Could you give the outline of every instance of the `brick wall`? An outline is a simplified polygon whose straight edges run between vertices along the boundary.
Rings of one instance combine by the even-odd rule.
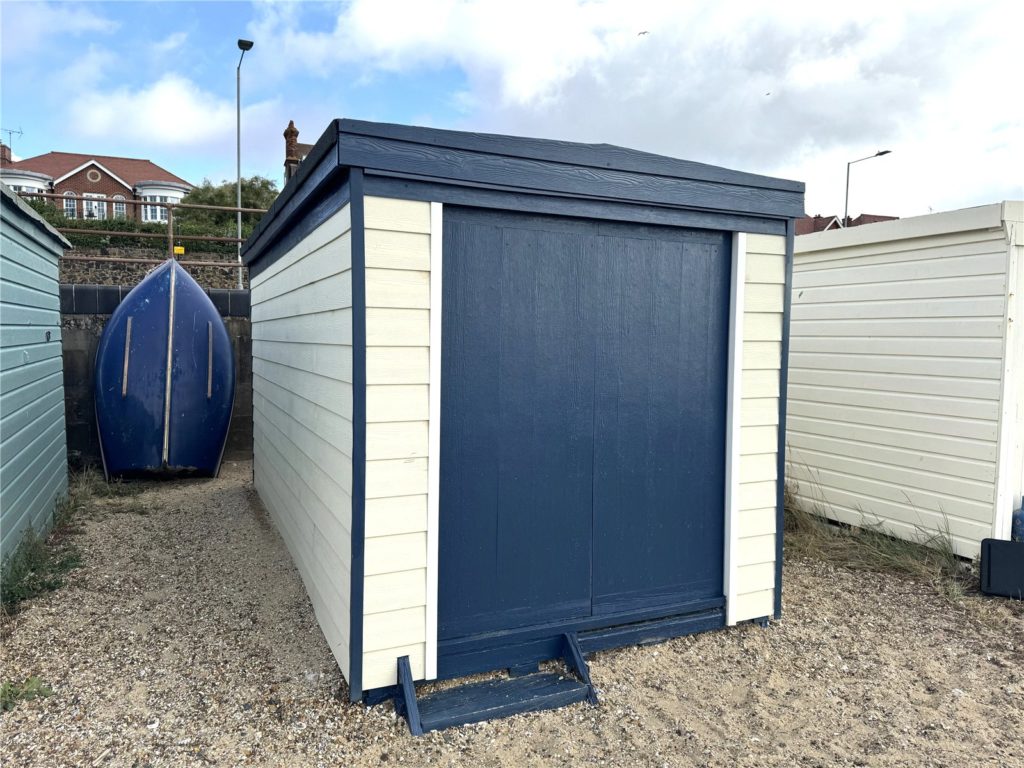
[[[91,165],[55,185],[54,193],[62,196],[66,192],[72,192],[79,196],[86,193],[102,195],[106,197],[113,197],[117,195],[123,195],[126,199],[126,214],[128,218],[137,218],[136,206],[129,204],[134,198],[133,190],[123,184],[95,165]],[[83,217],[82,199],[78,199],[75,204],[78,218]],[[107,218],[113,218],[112,203],[107,203]],[[54,202],[63,210],[63,200]]]

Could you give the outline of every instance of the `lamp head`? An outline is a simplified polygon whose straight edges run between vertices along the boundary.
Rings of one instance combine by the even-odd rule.
[[[243,51],[251,50],[254,44],[253,41],[241,39],[238,39],[237,44],[239,49]]]
[[[882,156],[891,153],[891,150],[881,150],[877,152],[875,156]]]

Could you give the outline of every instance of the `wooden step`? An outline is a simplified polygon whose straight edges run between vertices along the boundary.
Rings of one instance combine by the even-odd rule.
[[[419,721],[423,732],[476,722],[507,717],[519,713],[552,709],[587,700],[590,692],[589,685],[573,678],[555,673],[537,673],[518,677],[473,683],[440,691],[418,699]]]

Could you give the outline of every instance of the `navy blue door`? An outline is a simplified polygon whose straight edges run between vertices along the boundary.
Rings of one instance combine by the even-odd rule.
[[[564,623],[664,606],[666,611],[722,594],[724,448],[729,261],[725,234],[480,211],[448,207],[445,211],[444,240],[439,595],[439,637],[449,639],[544,624]]]

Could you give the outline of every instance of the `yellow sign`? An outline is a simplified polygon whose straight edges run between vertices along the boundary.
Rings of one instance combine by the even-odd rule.
[[[185,254],[185,250],[184,246],[174,246],[173,251],[175,255],[183,255]]]

